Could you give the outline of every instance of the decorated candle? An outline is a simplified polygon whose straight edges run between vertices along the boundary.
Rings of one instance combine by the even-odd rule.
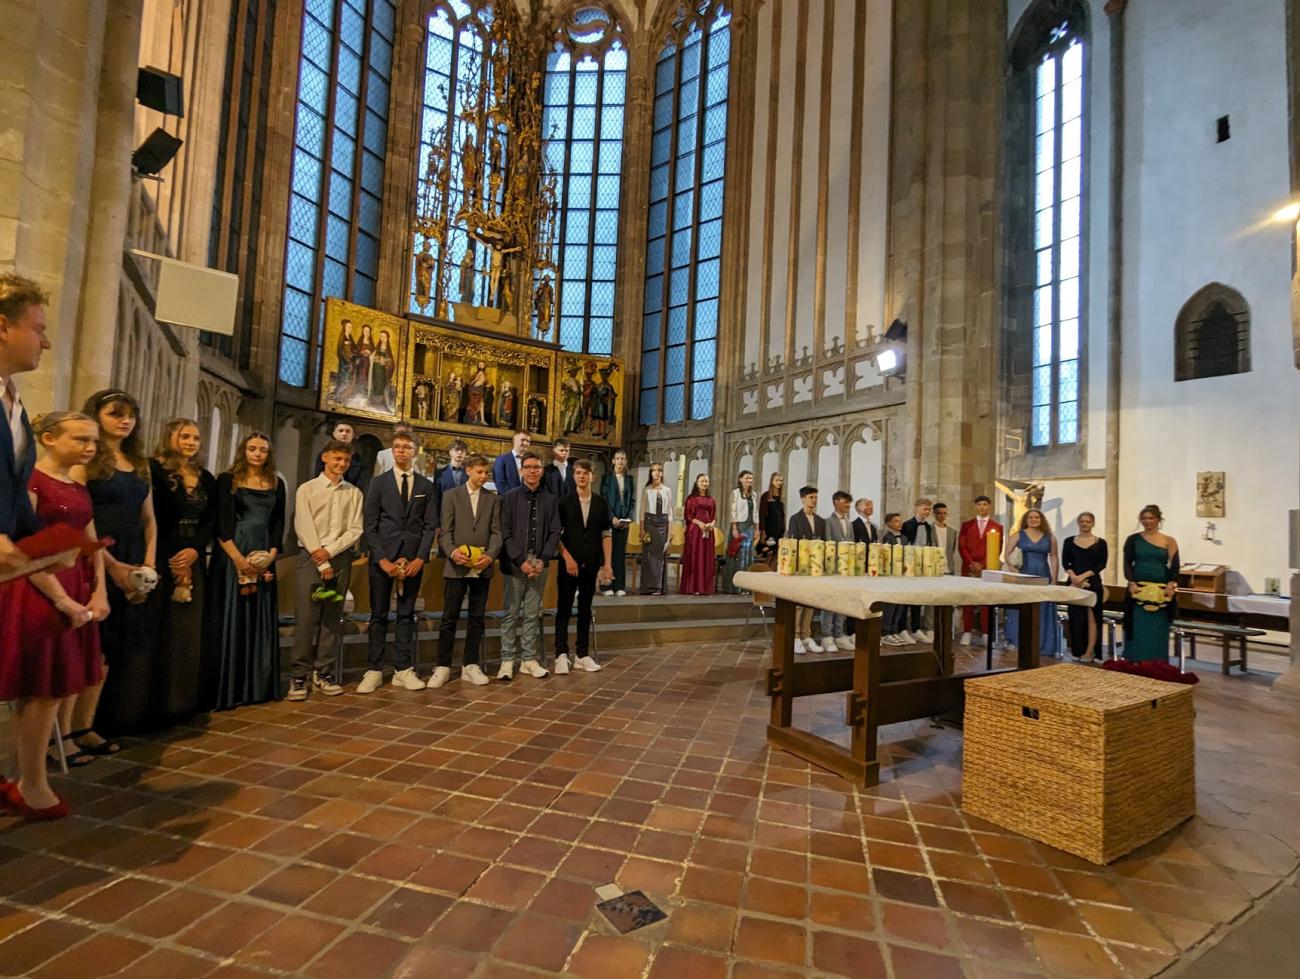
[[[854,574],[858,576],[868,574],[867,561],[867,551],[868,545],[863,542],[854,543]]]
[[[917,576],[920,572],[918,557],[918,548],[914,545],[904,545],[903,550],[903,575],[906,577],[912,577]]]
[[[836,573],[841,576],[851,576],[854,572],[853,568],[854,548],[853,542],[841,541],[836,544]]]
[[[932,577],[937,574],[936,553],[937,548],[929,546],[925,546],[921,548],[921,575],[925,577]]]
[[[878,542],[867,545],[866,573],[870,576],[879,576],[883,573],[881,565],[881,546]]]
[[[787,538],[781,538],[778,542],[777,555],[778,553],[778,573],[784,575],[791,575],[793,572],[791,557],[791,546],[793,542]]]
[[[797,574],[802,575],[808,575],[812,573],[811,568],[811,541],[804,539],[797,541]]]
[[[891,567],[891,574],[894,576],[903,576],[905,572],[904,544],[892,544]]]
[[[990,570],[1001,570],[1001,533],[996,529],[989,529],[986,534],[986,554],[985,569]]]
[[[825,556],[826,546],[824,541],[816,540],[807,541],[809,550],[809,571],[812,576],[825,576]],[[801,545],[801,558],[802,556],[802,543]]]

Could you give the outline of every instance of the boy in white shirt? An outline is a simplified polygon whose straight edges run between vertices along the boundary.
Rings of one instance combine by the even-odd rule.
[[[309,685],[328,697],[343,693],[336,671],[340,668],[343,637],[343,602],[346,597],[354,548],[363,531],[363,497],[360,490],[343,479],[353,459],[352,445],[332,440],[321,450],[322,474],[298,486],[295,499],[294,527],[301,550],[296,576],[295,625],[288,701],[307,700]],[[319,640],[322,626],[336,637],[333,650],[323,649]]]

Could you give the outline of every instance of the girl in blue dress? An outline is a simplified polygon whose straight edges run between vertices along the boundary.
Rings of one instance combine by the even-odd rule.
[[[1028,509],[1022,518],[1017,533],[1009,536],[1003,563],[1011,564],[1011,554],[1019,550],[1022,556],[1021,573],[1045,578],[1050,583],[1057,583],[1059,572],[1055,541],[1042,510]],[[1038,605],[1040,654],[1055,657],[1060,651],[1059,635],[1055,604],[1049,602]],[[1019,612],[1011,609],[1007,615],[1006,634],[1012,650],[1018,642]]]

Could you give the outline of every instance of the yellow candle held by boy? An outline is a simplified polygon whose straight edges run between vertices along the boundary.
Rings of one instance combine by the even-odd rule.
[[[990,529],[986,535],[986,555],[985,568],[989,570],[1000,570],[1001,564],[1001,533],[995,529]]]

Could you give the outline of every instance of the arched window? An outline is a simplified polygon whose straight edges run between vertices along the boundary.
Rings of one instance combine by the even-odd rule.
[[[1019,299],[1028,304],[1030,330],[1025,331],[1030,363],[1029,444],[1040,449],[1079,442],[1082,338],[1084,334],[1084,214],[1086,122],[1086,25],[1083,5],[1076,0],[1040,0],[1023,18],[1013,45],[1013,99],[1020,103],[1014,109],[1012,168],[1021,204],[1014,208],[1012,239],[1018,242],[1015,282],[1021,286]],[[1017,159],[1029,165],[1015,167]]]
[[[304,3],[286,253],[279,372],[281,382],[302,388],[316,383],[324,298],[338,297],[373,306],[377,274],[395,14],[394,0],[308,0]]]
[[[567,17],[555,32],[555,46],[547,58],[542,129],[547,162],[557,176],[558,223],[555,230],[560,274],[555,288],[559,312],[558,342],[567,351],[608,355],[612,353],[625,100],[628,56],[621,28],[614,16],[602,6],[583,6]]]
[[[1184,304],[1177,317],[1175,329],[1175,380],[1179,381],[1243,373],[1251,371],[1250,350],[1250,314],[1247,302],[1238,291],[1218,283],[1210,283],[1199,290]]]
[[[707,1],[691,5],[673,25],[659,52],[655,69],[639,417],[642,424],[670,424],[712,417],[717,352],[730,49],[729,16],[724,3]]]
[[[490,60],[483,55],[488,46],[493,18],[493,6],[490,0],[438,0],[432,6],[427,24],[426,61],[418,174],[426,174],[434,139],[444,140],[450,155],[450,170],[457,175],[463,171],[461,149],[469,138],[483,142],[471,107],[466,104],[468,93],[461,83],[471,71],[480,73],[480,85],[487,79]],[[464,229],[454,228],[447,243],[446,268],[455,272],[470,253],[464,274],[450,275],[450,294],[457,302],[489,306],[489,257],[483,248],[474,247]],[[458,214],[464,203],[464,186],[454,178],[447,187],[449,214]],[[418,303],[414,268],[410,285],[410,311],[416,314],[430,311]],[[429,242],[436,269],[443,266],[437,241]],[[418,253],[425,243],[418,230],[413,239],[413,253]]]

